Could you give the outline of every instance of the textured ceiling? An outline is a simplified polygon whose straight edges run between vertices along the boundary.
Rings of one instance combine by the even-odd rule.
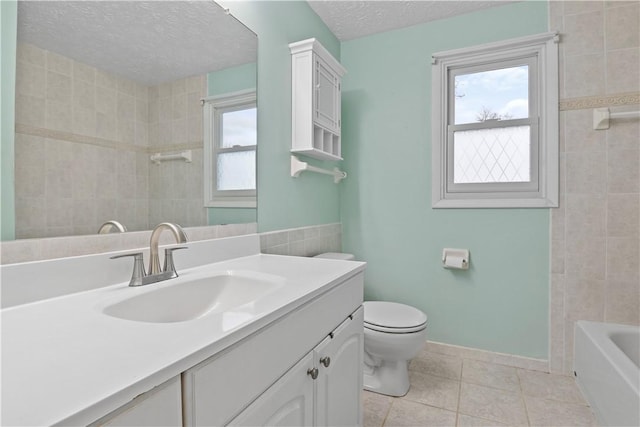
[[[509,3],[508,1],[483,1],[479,0],[467,1],[452,0],[444,1],[427,1],[423,0],[403,1],[388,1],[372,0],[364,1],[342,0],[308,0],[310,5],[339,40],[344,41],[373,34],[467,13],[478,10]]]
[[[20,0],[18,7],[18,40],[52,51],[98,68],[147,85],[152,85],[256,61],[257,55],[257,37],[212,0],[194,1],[32,1]]]

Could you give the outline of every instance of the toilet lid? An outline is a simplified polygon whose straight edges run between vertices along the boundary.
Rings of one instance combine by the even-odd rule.
[[[370,329],[390,333],[406,333],[420,331],[426,327],[427,317],[423,312],[413,307],[403,304],[391,302],[379,301],[368,301],[363,303],[364,309],[364,326]]]

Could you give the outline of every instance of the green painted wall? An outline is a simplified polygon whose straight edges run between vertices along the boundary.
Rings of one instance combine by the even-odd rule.
[[[340,43],[319,18],[304,1],[227,1],[218,2],[258,35],[258,136],[259,140],[258,157],[258,224],[260,232],[340,221],[340,204],[339,188],[327,176],[308,173],[296,178],[290,177],[291,119],[291,65],[288,43],[314,37],[318,39],[336,58],[340,58]],[[333,163],[308,160],[311,164],[333,168]]]
[[[549,209],[462,209],[432,210],[431,205],[431,53],[547,31],[547,2],[520,2],[466,15],[366,37],[343,43],[341,61],[348,71],[343,82],[343,137],[344,167],[350,176],[342,183],[341,204],[344,250],[368,262],[365,289],[366,299],[399,301],[413,305],[428,313],[428,339],[451,344],[547,359],[549,264]],[[471,270],[453,271],[441,268],[441,254],[444,247],[469,248],[471,255]]]
[[[0,74],[0,97],[1,101],[0,108],[0,156],[1,160],[0,169],[0,198],[1,202],[0,215],[0,234],[1,240],[13,240],[15,236],[15,216],[14,169],[15,110],[15,81],[16,59],[17,11],[17,2],[2,0],[0,4],[0,35],[1,39]]]
[[[232,67],[207,74],[207,92],[209,96],[225,94],[255,88],[257,75],[257,63],[250,63],[234,67]]]
[[[257,70],[257,63],[251,63],[212,72],[207,75],[207,93],[209,96],[220,95],[256,88]],[[257,215],[256,208],[208,208],[208,225],[257,222]]]

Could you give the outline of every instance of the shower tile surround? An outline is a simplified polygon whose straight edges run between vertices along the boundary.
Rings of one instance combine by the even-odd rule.
[[[118,219],[131,230],[144,230],[161,221],[171,221],[187,226],[206,225],[206,211],[202,205],[202,118],[200,100],[206,93],[206,76],[197,76],[152,87],[147,87],[28,44],[19,44],[17,50],[16,95],[16,238],[26,238],[95,233],[105,220]],[[171,161],[156,165],[150,162],[150,153],[192,149],[193,163]]]
[[[549,369],[554,373],[572,374],[574,322],[580,319],[640,325],[640,145],[640,123],[636,120],[615,120],[608,130],[595,131],[592,127],[592,108],[612,107],[636,110],[640,107],[640,81],[638,77],[640,45],[640,4],[636,2],[597,1],[583,2],[551,1],[550,6],[550,29],[561,32],[560,55],[560,124],[561,130],[560,185],[560,208],[551,210],[551,233],[550,350]]]

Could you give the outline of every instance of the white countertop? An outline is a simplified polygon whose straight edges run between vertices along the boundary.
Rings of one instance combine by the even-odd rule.
[[[138,395],[171,378],[250,334],[364,269],[365,263],[259,254],[179,271],[180,278],[136,288],[129,287],[124,283],[8,308],[0,311],[2,355],[1,424],[7,426],[30,425],[86,425],[125,404]],[[191,321],[168,323],[149,323],[124,320],[105,315],[101,310],[105,305],[158,287],[175,285],[205,271],[217,272],[230,270],[258,272],[281,276],[286,284],[255,303],[242,307],[241,311],[248,315],[231,317],[221,313],[213,313]]]

